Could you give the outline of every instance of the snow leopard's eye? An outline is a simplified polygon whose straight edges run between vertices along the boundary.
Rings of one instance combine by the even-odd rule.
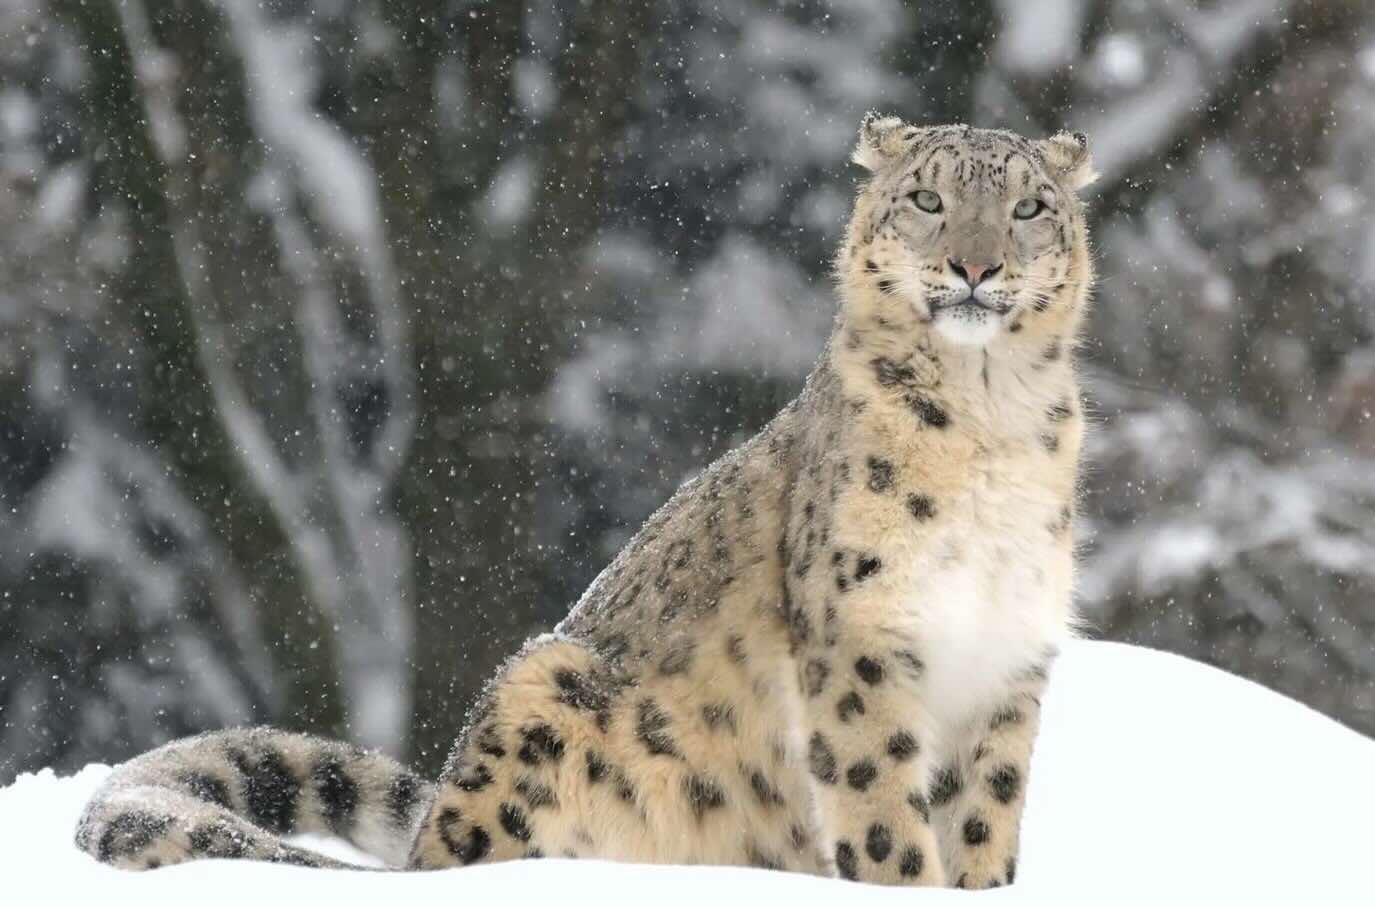
[[[919,190],[910,194],[910,196],[918,208],[929,213],[937,213],[941,211],[943,206],[941,197],[937,193],[927,190]]]
[[[1039,199],[1031,198],[1026,198],[1018,202],[1014,208],[1013,213],[1015,218],[1019,219],[1028,220],[1033,218],[1047,208],[1046,204]]]

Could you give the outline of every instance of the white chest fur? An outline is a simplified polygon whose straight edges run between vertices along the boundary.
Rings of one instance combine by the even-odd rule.
[[[1056,539],[1054,525],[1065,503],[1062,497],[1030,475],[1024,461],[993,459],[982,463],[967,491],[943,500],[943,518],[920,543],[898,581],[905,590],[891,616],[896,634],[912,639],[926,665],[921,688],[933,745],[939,753],[948,741],[963,737],[957,730],[975,721],[982,721],[1006,702],[1013,681],[1044,660],[1048,649],[1059,646],[1072,631],[1071,556],[1065,543]]]

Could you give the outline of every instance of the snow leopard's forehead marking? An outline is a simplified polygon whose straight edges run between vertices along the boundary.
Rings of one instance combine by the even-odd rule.
[[[947,185],[969,195],[981,192],[1001,195],[1007,193],[1059,196],[1042,156],[1028,139],[1004,131],[961,128],[943,131],[918,142],[910,152],[908,165],[899,170],[923,183]]]

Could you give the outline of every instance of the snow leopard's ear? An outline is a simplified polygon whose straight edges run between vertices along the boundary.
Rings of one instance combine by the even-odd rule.
[[[1061,132],[1036,144],[1048,167],[1059,176],[1064,183],[1076,191],[1092,183],[1099,176],[1093,167],[1086,136],[1082,133]]]
[[[905,123],[898,117],[884,116],[870,110],[864,117],[860,126],[858,143],[851,157],[852,161],[870,171],[876,171],[898,158],[910,147],[920,130]]]

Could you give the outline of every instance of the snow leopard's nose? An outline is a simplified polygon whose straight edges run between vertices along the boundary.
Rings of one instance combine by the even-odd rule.
[[[995,265],[978,263],[967,261],[959,261],[948,258],[947,261],[951,269],[968,284],[971,290],[975,288],[982,282],[998,273],[1002,268],[1002,264]]]

